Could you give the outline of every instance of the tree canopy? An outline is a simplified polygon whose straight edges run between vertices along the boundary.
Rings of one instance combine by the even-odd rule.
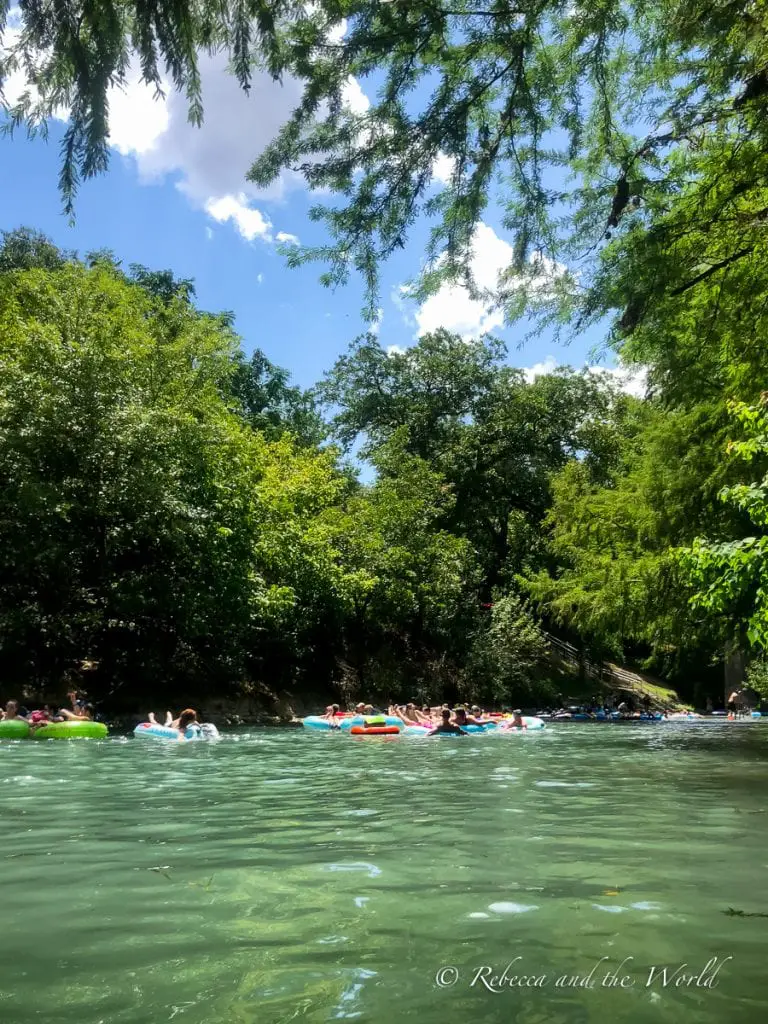
[[[515,259],[497,294],[511,316],[535,306],[576,308],[581,322],[618,309],[617,329],[622,336],[670,305],[684,317],[703,285],[711,287],[760,267],[765,202],[762,193],[768,75],[766,60],[766,14],[762,4],[695,0],[518,0],[410,0],[407,4],[360,0],[199,5],[184,3],[160,11],[131,3],[85,4],[72,0],[60,7],[21,3],[19,35],[0,69],[0,78],[21,67],[31,91],[11,113],[11,125],[41,126],[56,107],[71,112],[64,143],[61,188],[70,205],[79,177],[101,172],[108,162],[108,87],[124,82],[132,54],[136,53],[144,80],[159,89],[164,68],[188,98],[191,121],[204,116],[197,52],[224,49],[244,89],[256,70],[297,79],[305,86],[300,105],[250,172],[255,183],[266,184],[285,167],[299,167],[311,187],[330,189],[341,202],[313,211],[331,230],[329,244],[292,254],[293,263],[317,257],[329,263],[326,281],[343,281],[354,266],[376,294],[379,263],[405,243],[409,230],[421,211],[434,218],[428,288],[446,277],[469,277],[475,227],[489,202],[498,200],[515,239]],[[363,82],[373,96],[368,111],[355,113],[343,100],[350,75]]]

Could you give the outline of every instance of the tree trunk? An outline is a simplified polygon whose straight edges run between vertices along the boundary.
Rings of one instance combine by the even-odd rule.
[[[727,705],[730,694],[741,689],[745,678],[745,661],[743,652],[735,643],[731,643],[725,650],[724,665],[724,698]]]

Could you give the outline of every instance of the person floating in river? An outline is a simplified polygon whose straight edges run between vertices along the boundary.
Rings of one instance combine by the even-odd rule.
[[[178,737],[180,741],[186,740],[186,733],[189,727],[193,725],[198,725],[197,714],[194,709],[188,708],[181,712],[179,717],[173,725],[178,731],[179,735]]]
[[[95,721],[95,709],[93,704],[80,702],[78,701],[75,706],[75,711],[70,711],[65,708],[59,708],[59,720],[72,721]]]
[[[326,707],[325,714],[321,717],[329,722],[332,727],[337,728],[341,727],[340,726],[341,717],[340,706],[335,703]]]
[[[28,721],[27,717],[19,712],[19,706],[17,700],[9,700],[6,705],[5,710],[0,715],[0,720],[8,721],[11,720]]]
[[[512,713],[513,718],[502,724],[502,728],[511,729],[526,729],[527,726],[522,716],[522,713],[520,709],[515,709]]]
[[[35,729],[51,723],[61,722],[65,720],[64,716],[60,715],[56,707],[49,704],[44,704],[39,710],[35,710],[30,713],[28,720],[31,728]]]
[[[466,731],[451,722],[451,710],[448,708],[442,710],[442,722],[427,735],[434,736],[442,734],[463,735],[467,735]]]
[[[470,717],[464,707],[457,707],[454,712],[454,724],[459,727],[462,728],[467,725],[473,725],[484,729],[484,723],[480,722],[474,717]]]
[[[405,705],[395,705],[391,706],[388,712],[390,716],[399,718],[407,725],[432,725],[431,719],[417,709],[414,702],[410,702]]]

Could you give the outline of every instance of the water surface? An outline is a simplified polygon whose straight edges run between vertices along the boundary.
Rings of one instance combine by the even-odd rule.
[[[768,725],[557,726],[539,734],[459,740],[362,739],[281,729],[231,733],[216,745],[163,746],[126,739],[96,742],[0,743],[0,886],[0,1019],[6,1024],[161,1024],[260,1024],[334,1021],[519,1024],[694,1024],[738,1024],[766,1019],[768,918],[728,916],[727,909],[768,914]],[[676,987],[680,974],[699,976],[699,985]]]

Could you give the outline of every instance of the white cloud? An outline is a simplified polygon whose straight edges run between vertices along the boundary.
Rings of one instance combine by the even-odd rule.
[[[132,69],[129,73],[125,87],[113,87],[109,93],[110,145],[123,155],[134,154],[139,157],[149,152],[168,129],[170,118],[167,99],[155,96],[153,89],[141,84],[140,72]],[[163,84],[164,92],[168,87],[167,83]]]
[[[206,237],[209,241],[212,240],[213,236],[213,231],[210,227],[206,227],[205,230]]]
[[[549,355],[542,361],[536,363],[529,367],[522,368],[527,383],[532,383],[537,377],[550,374],[557,368],[558,364],[554,357]]]
[[[432,166],[432,179],[446,185],[450,183],[456,164],[455,158],[440,151]]]
[[[415,314],[418,336],[424,335],[441,327],[459,334],[466,339],[475,338],[502,325],[504,321],[503,314],[489,297],[473,298],[465,287],[459,284],[445,284],[433,295],[426,299]],[[475,231],[471,264],[471,273],[480,292],[493,292],[499,287],[499,276],[510,264],[513,254],[512,246],[497,236],[492,228],[481,222]]]
[[[0,109],[4,106],[13,107],[20,101],[25,92],[28,92],[33,103],[37,101],[39,95],[36,89],[28,87],[23,69],[17,69],[8,74],[3,83],[0,99]],[[0,49],[0,61],[7,59],[9,52],[19,41],[21,35],[22,21],[20,8],[14,7],[8,12],[6,24],[3,34],[3,45]],[[56,110],[54,117],[61,120],[66,120],[67,114],[66,109]]]
[[[629,369],[625,367],[608,367],[593,364],[583,367],[586,371],[597,376],[603,376],[613,379],[619,386],[620,390],[635,397],[644,398],[647,390],[647,372],[646,368]],[[527,382],[532,383],[537,377],[553,373],[560,365],[553,355],[547,355],[544,359],[528,367],[521,368]]]
[[[215,220],[221,223],[232,221],[243,238],[250,242],[259,237],[267,241],[271,240],[271,222],[257,209],[249,206],[247,197],[243,192],[236,196],[230,195],[208,200],[205,205],[206,212]]]
[[[472,298],[462,285],[443,285],[436,294],[429,297],[415,313],[419,337],[442,327],[460,335],[466,340],[470,340],[495,329],[503,325],[504,319],[503,311],[491,309],[485,301]]]
[[[389,345],[386,351],[387,355],[391,357],[397,355],[404,355],[407,350],[397,345]]]
[[[258,273],[256,277],[256,280],[259,285],[263,284],[264,277],[262,273]]]
[[[204,207],[208,201],[242,193],[249,199],[282,197],[287,188],[299,184],[299,177],[289,171],[267,190],[260,190],[246,181],[246,175],[253,161],[272,139],[299,100],[301,89],[299,82],[287,78],[281,86],[264,73],[254,74],[250,94],[245,94],[228,68],[226,54],[199,55],[204,114],[203,124],[198,128],[189,122],[186,97],[174,90],[169,91],[164,99],[155,99],[151,88],[133,77],[116,106],[113,97],[110,118],[111,136],[121,153],[135,157],[139,173],[144,181],[157,180],[169,175],[176,176],[178,188],[197,206]],[[152,109],[153,132],[149,132],[136,112]]]
[[[359,82],[353,76],[349,76],[345,85],[342,91],[342,100],[352,113],[357,114],[363,114],[367,112],[371,106],[370,101],[362,89]]]
[[[587,367],[589,372],[598,375],[602,374],[613,378],[624,392],[638,398],[645,398],[647,391],[647,368],[642,367],[631,369],[624,367],[606,367],[594,365]]]
[[[275,235],[277,243],[285,243],[298,245],[300,243],[298,237],[294,234],[282,231],[280,231]]]
[[[343,17],[340,22],[334,26],[327,32],[326,37],[329,44],[339,44],[343,39],[346,34],[348,26],[348,21]]]
[[[156,97],[154,87],[142,83],[137,61],[128,70],[125,86],[109,90],[110,145],[122,155],[134,160],[142,183],[150,183],[170,176],[196,209],[231,208],[231,218],[245,237],[268,236],[252,214],[254,201],[279,200],[293,189],[306,187],[303,177],[294,171],[284,171],[267,189],[260,189],[246,180],[248,170],[300,102],[303,84],[289,76],[277,83],[265,72],[254,73],[249,94],[245,94],[228,68],[228,59],[224,52],[211,55],[201,53],[198,57],[205,119],[199,128],[189,123],[187,99],[164,82],[164,97]],[[364,114],[371,106],[358,81],[350,76],[344,90],[344,100],[351,111]],[[9,105],[17,102],[25,87],[24,72],[15,72],[5,81],[4,98]],[[4,38],[6,49],[19,39],[18,8],[11,10]],[[340,42],[347,30],[347,22],[343,19],[328,32],[330,42]],[[233,201],[246,208],[246,214],[234,215]],[[60,119],[66,120],[67,111],[60,112]]]
[[[399,311],[405,324],[411,327],[416,327],[416,322],[413,315],[413,309],[408,303],[408,299],[412,290],[409,285],[402,284],[393,288],[390,294],[390,297],[393,304]]]
[[[521,279],[507,276],[513,257],[513,247],[487,224],[480,222],[475,229],[470,269],[478,294],[473,297],[467,288],[460,284],[445,284],[424,302],[415,313],[418,336],[424,335],[441,327],[459,334],[467,341],[501,327],[504,323],[504,314],[501,302],[503,295],[520,286]],[[566,267],[537,252],[531,254],[524,282],[531,293],[544,298],[556,277],[566,272]]]

